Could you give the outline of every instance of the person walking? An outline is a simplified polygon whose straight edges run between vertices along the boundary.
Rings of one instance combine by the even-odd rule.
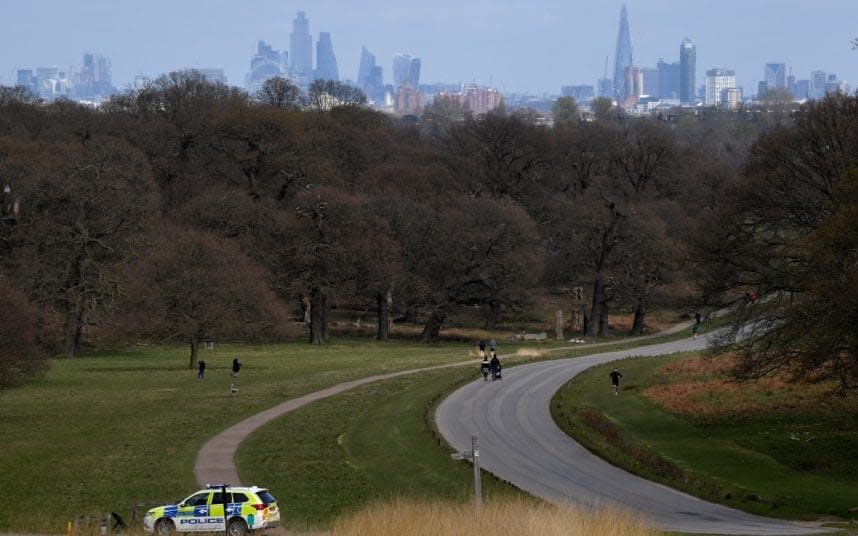
[[[622,375],[615,367],[612,372],[609,374],[611,381],[613,391],[615,396],[618,395],[619,386]]]
[[[479,354],[480,358],[485,358],[486,354],[485,353],[486,344],[484,340],[480,340],[482,341],[479,341]]]
[[[492,374],[493,380],[497,380],[502,379],[502,369],[500,361],[496,353],[492,350],[492,356],[490,362],[490,367]]]
[[[692,339],[696,339],[699,333],[700,325],[699,323],[695,323],[692,327]]]
[[[480,371],[484,377],[484,381],[487,381],[489,375],[491,371],[491,365],[487,357],[484,355],[480,367]]]
[[[205,361],[201,359],[198,363],[198,380],[204,380],[204,376],[206,365]]]
[[[496,349],[497,344],[495,340],[496,339],[491,339],[489,343],[490,350],[494,352]]]
[[[241,369],[242,365],[235,357],[232,364],[232,371],[231,373],[232,381],[230,389],[231,393],[234,395],[238,392],[237,383],[237,377]]]
[[[700,313],[698,312],[694,315],[695,320],[695,324],[700,325],[702,318]]]

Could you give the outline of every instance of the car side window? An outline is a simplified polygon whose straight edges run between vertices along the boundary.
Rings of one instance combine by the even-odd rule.
[[[185,503],[186,506],[197,506],[206,505],[208,502],[209,492],[205,492],[203,493],[199,493],[189,498]]]
[[[232,493],[231,496],[230,502],[233,503],[244,503],[248,502],[248,497],[243,493]]]
[[[222,492],[214,492],[212,499],[211,504],[215,505],[219,504],[223,504],[223,496]]]

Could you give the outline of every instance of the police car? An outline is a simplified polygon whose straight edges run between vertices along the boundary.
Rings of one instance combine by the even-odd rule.
[[[149,510],[145,515],[143,520],[144,530],[159,536],[171,536],[178,532],[227,532],[229,536],[246,536],[252,531],[260,531],[267,528],[279,525],[280,516],[277,502],[268,490],[254,486],[246,487],[219,484],[208,486],[205,490],[200,490],[176,504],[157,507]]]

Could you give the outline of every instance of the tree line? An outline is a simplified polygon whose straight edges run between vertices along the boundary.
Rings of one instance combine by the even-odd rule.
[[[346,85],[320,82],[305,97],[284,79],[271,79],[257,95],[209,82],[192,71],[166,74],[142,88],[119,94],[96,110],[68,102],[36,103],[10,89],[0,92],[0,177],[3,183],[0,236],[0,292],[21,314],[0,329],[19,377],[41,350],[74,356],[90,330],[124,340],[182,341],[190,346],[190,367],[206,337],[251,341],[297,336],[295,319],[305,322],[309,342],[322,345],[328,337],[328,314],[332,307],[375,310],[377,339],[386,340],[391,316],[423,324],[421,341],[436,341],[453,310],[464,305],[485,307],[491,326],[507,312],[527,307],[534,293],[582,288],[587,299],[585,335],[608,334],[608,311],[626,310],[634,314],[633,332],[640,333],[651,307],[693,299],[718,304],[751,285],[761,290],[780,290],[750,279],[724,255],[734,235],[726,236],[737,210],[749,184],[775,188],[776,181],[759,178],[773,161],[792,184],[803,177],[785,159],[783,136],[803,137],[807,122],[823,111],[838,118],[856,98],[842,96],[807,105],[793,115],[765,110],[631,118],[602,102],[594,104],[595,121],[583,121],[573,100],[559,99],[554,128],[539,126],[527,112],[499,110],[476,117],[452,99],[438,99],[419,117],[392,118],[366,108],[361,94]],[[843,146],[834,177],[848,176],[850,148]],[[855,123],[817,124],[821,138],[829,127],[856,133]],[[796,192],[794,202],[813,200]]]

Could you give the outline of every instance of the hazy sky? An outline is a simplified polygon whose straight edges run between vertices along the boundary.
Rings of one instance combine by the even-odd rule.
[[[259,38],[279,49],[288,49],[293,17],[299,9],[306,12],[315,41],[319,31],[330,31],[342,79],[356,79],[362,44],[375,54],[384,71],[385,83],[390,83],[392,55],[399,51],[422,57],[421,82],[474,82],[493,85],[504,91],[558,94],[561,84],[594,84],[604,71],[605,57],[609,55],[608,73],[612,72],[620,6],[620,0],[430,0],[300,0],[0,0],[0,84],[15,84],[15,69],[41,66],[80,69],[83,52],[97,52],[112,58],[114,85],[122,88],[137,74],[152,76],[173,70],[194,67],[223,67],[230,84],[242,85]],[[850,40],[858,35],[858,0],[627,0],[635,64],[654,67],[659,58],[677,62],[680,42],[686,35],[697,44],[697,85],[702,84],[703,70],[718,66],[733,68],[746,93],[755,93],[766,62],[785,62],[798,79],[808,78],[811,69],[835,73],[854,89],[858,83],[858,51],[851,50]]]

